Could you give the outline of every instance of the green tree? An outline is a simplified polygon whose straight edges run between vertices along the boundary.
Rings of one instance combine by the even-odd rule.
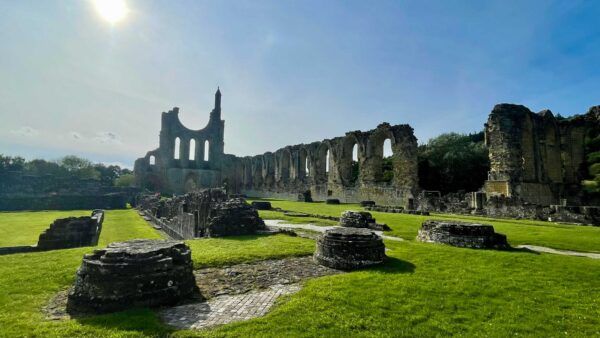
[[[130,187],[134,186],[135,182],[135,179],[133,174],[129,173],[128,174],[124,174],[118,177],[115,181],[115,186],[122,187]]]
[[[419,162],[419,182],[421,187],[428,190],[438,190],[444,193],[456,192],[460,190],[471,191],[476,191],[482,186],[486,178],[489,167],[488,151],[483,142],[483,132],[468,135],[453,133],[443,134],[430,140],[426,145],[420,145],[418,154]]]
[[[59,160],[58,163],[63,168],[72,175],[78,178],[83,179],[94,179],[99,180],[101,176],[99,171],[94,168],[93,163],[86,159],[72,155],[68,155]]]

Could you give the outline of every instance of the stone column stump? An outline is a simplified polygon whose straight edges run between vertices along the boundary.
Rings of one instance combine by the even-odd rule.
[[[505,235],[501,234],[495,233],[493,226],[489,225],[464,222],[454,221],[428,220],[422,223],[422,227],[418,232],[417,240],[424,242],[448,244],[452,246],[481,249],[506,249],[510,248]]]
[[[370,230],[362,228],[334,228],[327,231],[317,239],[316,248],[314,255],[314,259],[316,263],[335,269],[346,270],[352,270],[382,263],[386,259],[385,248],[382,238]]]
[[[68,313],[102,313],[122,310],[130,307],[171,305],[191,296],[197,289],[193,271],[190,248],[182,241],[137,239],[132,241],[112,243],[103,249],[95,250],[93,254],[85,255],[81,266],[77,272],[76,280],[68,295],[67,309]]]

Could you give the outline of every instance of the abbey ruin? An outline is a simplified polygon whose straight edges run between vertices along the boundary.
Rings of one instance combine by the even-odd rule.
[[[169,194],[181,194],[198,189],[223,187],[231,194],[242,194],[254,197],[303,200],[309,197],[315,200],[338,199],[342,202],[374,201],[379,205],[398,206],[407,210],[440,210],[440,196],[419,188],[417,152],[417,140],[409,124],[393,125],[382,123],[370,131],[351,131],[342,136],[306,144],[292,145],[259,155],[242,157],[224,153],[224,122],[221,118],[221,91],[217,90],[213,109],[206,127],[199,130],[188,129],[180,122],[178,107],[163,113],[159,147],[136,160],[134,169],[137,185],[142,188]],[[524,212],[512,210],[526,205],[538,207],[561,206],[581,206],[591,202],[584,199],[580,183],[586,174],[585,162],[586,156],[585,137],[590,131],[600,129],[600,106],[592,107],[587,114],[559,120],[548,110],[535,113],[521,105],[501,104],[494,107],[485,126],[485,141],[489,150],[490,168],[488,179],[479,191],[467,195],[466,209],[455,212],[488,211],[490,215],[505,213],[518,217]],[[392,177],[384,177],[382,166],[384,160],[383,143],[390,139],[392,149],[391,164]],[[357,156],[358,174],[353,162],[353,151]],[[598,214],[597,207],[584,211]]]

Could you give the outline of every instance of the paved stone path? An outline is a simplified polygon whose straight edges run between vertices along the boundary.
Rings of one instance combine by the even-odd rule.
[[[265,224],[269,227],[277,228],[282,229],[299,229],[313,231],[322,233],[327,230],[335,228],[340,226],[320,226],[312,224],[297,224],[287,223],[282,220],[264,220]],[[403,241],[403,239],[399,237],[391,236],[384,235],[382,231],[373,231],[384,239],[395,241]]]
[[[594,259],[600,259],[600,253],[582,252],[573,251],[565,250],[560,250],[546,247],[531,245],[520,245],[516,248],[523,248],[538,252],[572,256],[587,257]]]
[[[300,290],[301,286],[297,284],[280,285],[272,285],[269,289],[262,291],[257,291],[239,295],[225,295],[216,297],[211,299],[206,302],[183,305],[163,310],[160,312],[160,316],[165,323],[180,329],[200,329],[249,319],[262,316],[266,314],[279,296],[294,293]]]

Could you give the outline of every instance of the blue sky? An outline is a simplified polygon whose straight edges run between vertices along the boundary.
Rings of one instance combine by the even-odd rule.
[[[161,112],[178,105],[183,123],[195,130],[205,126],[217,84],[222,89],[226,153],[252,155],[279,148],[343,135],[348,130],[370,130],[385,120],[393,124],[411,124],[420,143],[447,131],[466,132],[479,131],[495,103],[507,102],[523,104],[535,111],[548,108],[565,116],[583,112],[600,102],[600,1],[209,1],[125,0],[130,11],[124,20],[113,25],[101,18],[90,0],[0,0],[0,115],[0,153],[52,159],[74,153],[98,161],[131,165],[135,159],[158,146]]]

